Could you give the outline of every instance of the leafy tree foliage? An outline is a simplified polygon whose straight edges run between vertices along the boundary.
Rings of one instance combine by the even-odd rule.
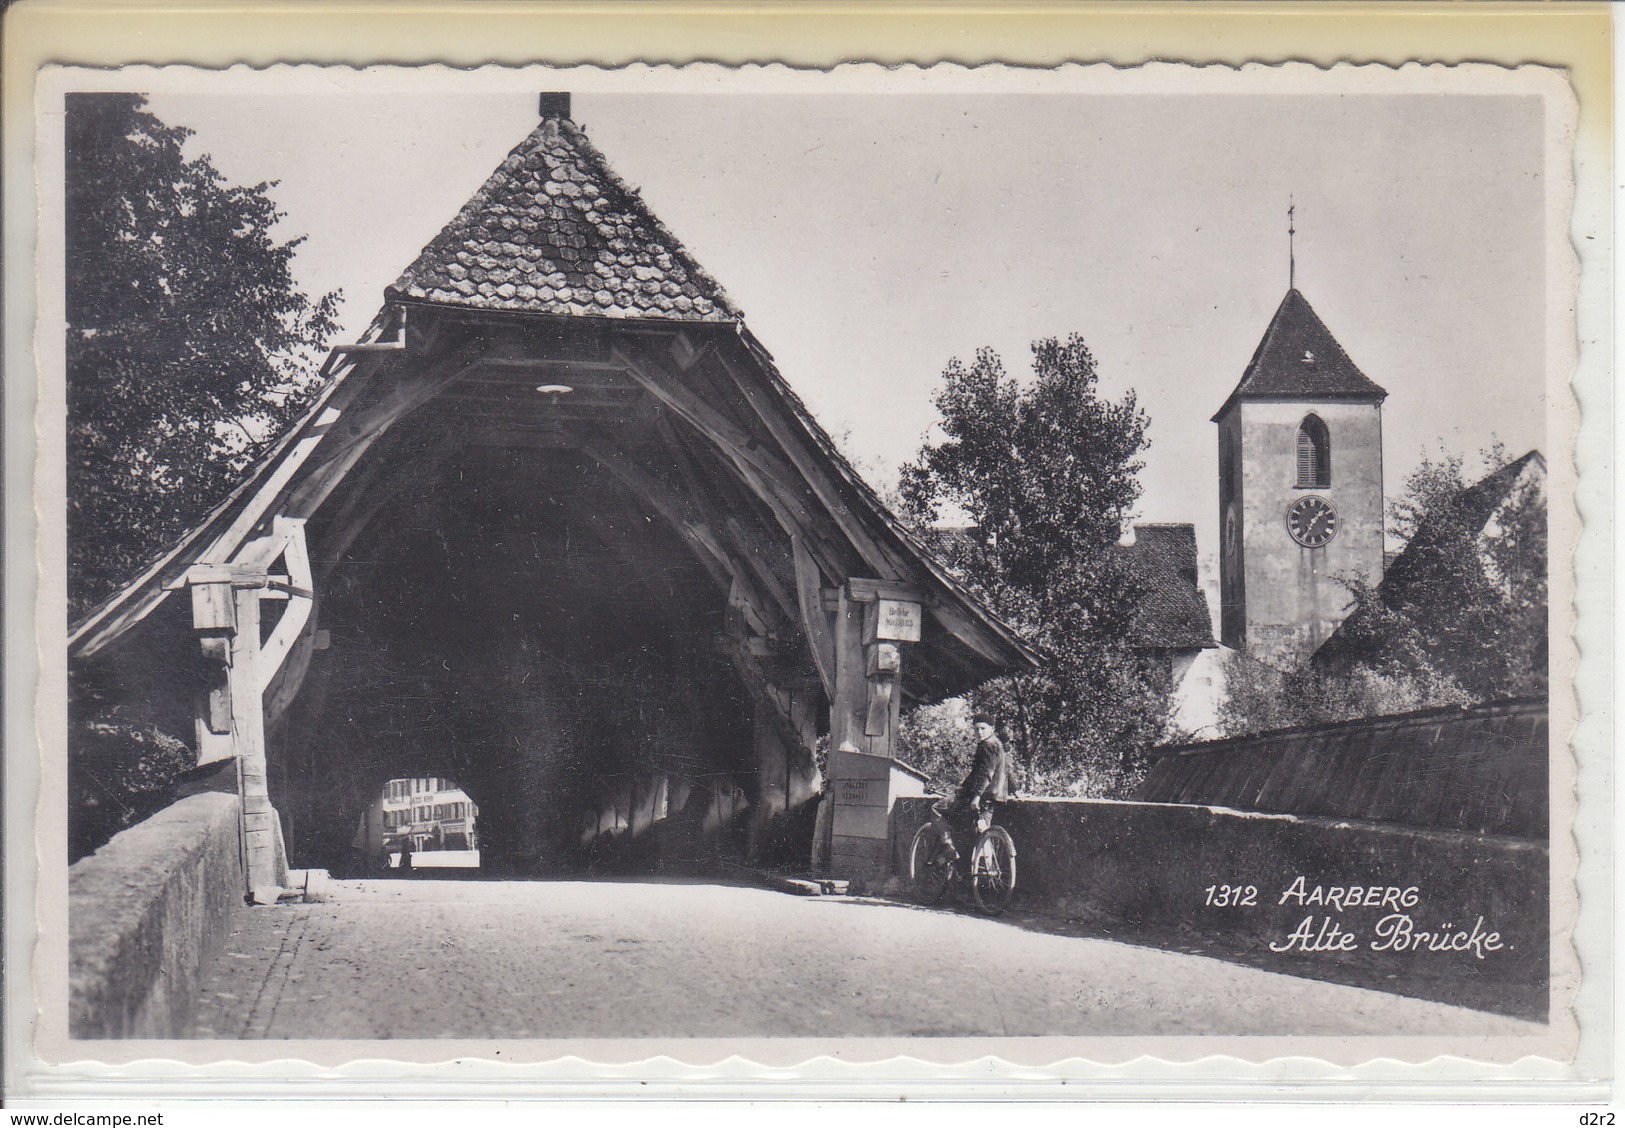
[[[271,230],[281,217],[267,195],[272,183],[236,187],[226,182],[206,156],[188,159],[183,146],[192,131],[166,124],[147,111],[139,94],[69,94],[66,117],[66,232],[70,615],[77,619],[135,575],[232,488],[236,478],[309,402],[314,355],[334,329],[337,292],[312,300],[295,285],[290,266],[301,238],[278,242]]]
[[[1469,703],[1471,699],[1458,685],[1429,668],[1395,669],[1382,674],[1362,665],[1343,675],[1325,674],[1312,669],[1280,670],[1260,662],[1241,652],[1231,652],[1223,658],[1224,695],[1218,708],[1218,730],[1227,737],[1321,723],[1403,713],[1423,708]]]
[[[1461,456],[1425,457],[1407,481],[1406,492],[1389,507],[1395,529],[1408,547],[1380,588],[1359,581],[1350,585],[1355,603],[1349,649],[1361,670],[1389,678],[1406,678],[1432,688],[1432,696],[1460,695],[1471,701],[1544,693],[1547,686],[1547,508],[1541,474],[1522,474],[1509,484],[1495,479],[1517,473],[1498,444],[1481,455],[1490,472],[1476,484],[1465,480]]]
[[[897,758],[926,774],[934,792],[941,795],[952,795],[970,769],[976,745],[969,704],[964,698],[950,698],[941,702],[917,706],[902,715],[898,733]]]
[[[114,834],[147,818],[175,800],[176,778],[196,764],[195,754],[185,743],[152,725],[87,722],[74,726],[69,764],[68,856],[69,864],[103,846]]]
[[[974,694],[976,703],[1002,716],[1028,791],[1069,790],[1086,776],[1091,794],[1122,794],[1135,782],[1137,752],[1155,740],[1167,718],[1167,689],[1152,663],[1133,652],[1128,635],[1139,586],[1112,548],[1137,500],[1148,419],[1131,391],[1115,402],[1101,395],[1095,360],[1081,337],[1049,338],[1033,343],[1033,380],[1024,384],[1007,375],[997,353],[979,349],[971,366],[951,360],[936,400],[944,438],[903,468],[901,490],[905,516],[924,530],[940,524],[945,514],[968,520],[964,533],[934,535],[949,565],[972,590],[1047,654],[1044,672],[996,679]]]

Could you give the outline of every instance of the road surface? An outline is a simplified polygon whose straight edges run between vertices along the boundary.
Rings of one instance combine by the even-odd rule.
[[[371,879],[330,883],[328,902],[240,909],[227,945],[205,974],[195,1034],[207,1038],[488,1038],[1257,1034],[1268,1035],[1522,1034],[1541,1028],[1515,1019],[1108,941],[1046,934],[963,913],[860,899],[794,896],[755,888],[684,882],[520,882]]]

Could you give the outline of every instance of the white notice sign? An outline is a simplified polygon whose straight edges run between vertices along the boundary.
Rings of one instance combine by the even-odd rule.
[[[885,599],[879,599],[878,604],[877,638],[882,640],[918,642],[921,636],[921,606],[916,603]]]

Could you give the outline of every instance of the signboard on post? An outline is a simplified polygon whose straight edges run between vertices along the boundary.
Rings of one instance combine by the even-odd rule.
[[[918,603],[881,598],[877,602],[876,637],[881,640],[911,642],[919,642],[921,637],[921,607]]]

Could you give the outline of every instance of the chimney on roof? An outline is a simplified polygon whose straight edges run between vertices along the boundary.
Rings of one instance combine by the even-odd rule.
[[[571,94],[567,92],[546,92],[539,95],[538,115],[543,119],[569,119],[571,112]]]

